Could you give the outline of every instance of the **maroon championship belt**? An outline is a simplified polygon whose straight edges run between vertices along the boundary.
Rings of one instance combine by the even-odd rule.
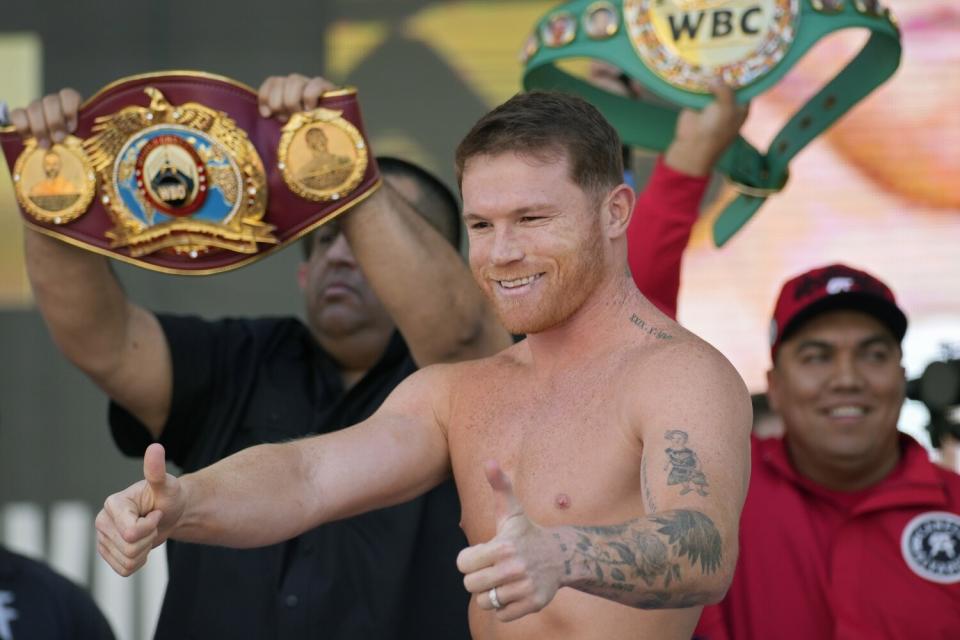
[[[381,184],[378,168],[367,144],[355,89],[340,89],[323,94],[317,109],[294,114],[286,124],[259,115],[257,94],[252,88],[227,78],[198,72],[181,71],[134,76],[112,83],[82,104],[75,134],[49,149],[40,148],[34,139],[23,140],[12,127],[0,128],[0,142],[12,175],[17,200],[27,226],[77,246],[145,268],[168,273],[202,275],[222,272],[248,264],[298,239],[370,196]]]

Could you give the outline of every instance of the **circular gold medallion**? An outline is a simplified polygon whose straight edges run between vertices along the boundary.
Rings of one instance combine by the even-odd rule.
[[[573,41],[576,35],[576,27],[577,23],[573,15],[567,12],[560,12],[553,15],[540,26],[540,36],[541,40],[545,46],[553,48],[559,47],[567,44]]]
[[[700,93],[709,93],[710,80],[719,75],[735,89],[751,84],[771,70],[787,53],[795,36],[799,14],[799,0],[624,0],[624,14],[631,41],[640,58],[651,71],[678,88]]]
[[[63,142],[46,149],[38,147],[34,139],[28,140],[23,151],[15,163],[13,173],[14,188],[19,204],[30,215],[39,221],[58,225],[65,224],[77,219],[87,211],[96,191],[96,174],[91,163],[83,149],[81,139],[69,135]]]
[[[620,25],[620,17],[614,6],[606,0],[601,0],[590,5],[583,15],[583,28],[588,37],[595,40],[600,40],[610,38],[618,32]]]
[[[340,116],[341,112],[324,109],[318,109],[310,112],[295,114],[283,129],[278,151],[279,167],[287,186],[300,196],[313,201],[326,201],[337,200],[347,195],[361,182],[368,163],[368,152],[363,137],[355,126]]]

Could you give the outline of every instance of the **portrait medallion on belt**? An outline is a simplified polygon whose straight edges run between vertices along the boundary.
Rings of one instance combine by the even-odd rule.
[[[266,209],[267,191],[264,167],[256,150],[243,131],[224,113],[197,103],[171,105],[159,90],[150,86],[144,90],[152,98],[149,107],[128,107],[108,116],[98,118],[92,130],[93,134],[84,144],[100,177],[102,188],[101,199],[116,225],[107,235],[113,248],[126,247],[134,258],[160,251],[169,251],[195,258],[216,248],[250,254],[258,252],[258,243],[277,244],[271,226],[262,221]]]
[[[901,549],[904,560],[910,569],[921,578],[943,584],[954,584],[960,582],[960,515],[948,512],[933,511],[920,514],[912,519],[904,528],[901,538]]]
[[[540,32],[540,39],[545,46],[553,48],[561,47],[573,41],[576,37],[577,21],[575,17],[570,13],[565,11],[554,14],[545,22],[541,25]]]
[[[800,9],[798,0],[623,0],[624,14],[630,39],[638,55],[648,69],[672,85],[692,92],[709,93],[711,79],[719,73],[734,90],[746,86],[765,75],[784,58],[794,39]]]
[[[335,201],[347,195],[361,182],[368,164],[368,150],[362,135],[354,125],[342,117],[342,111],[321,108],[294,114],[283,128],[278,150],[278,166],[287,185],[292,191],[305,199],[318,202]]]
[[[616,35],[620,26],[620,18],[619,13],[612,3],[605,0],[600,0],[591,4],[583,14],[583,29],[589,38],[596,40],[603,40]]]
[[[76,220],[86,212],[92,201],[96,191],[97,177],[93,167],[82,146],[82,141],[74,136],[68,136],[63,142],[46,149],[39,147],[35,139],[29,139],[14,166],[12,176],[16,197],[22,208],[38,221],[60,225]]]

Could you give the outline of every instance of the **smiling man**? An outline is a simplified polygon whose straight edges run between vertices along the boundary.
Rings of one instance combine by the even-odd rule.
[[[769,404],[783,417],[785,438],[754,441],[752,478],[741,524],[741,553],[732,587],[721,605],[706,608],[696,637],[709,640],[778,638],[783,640],[885,638],[960,638],[960,477],[933,464],[920,444],[896,430],[906,383],[900,346],[908,322],[889,287],[869,274],[837,263],[801,274],[783,285],[773,316],[771,355],[774,363],[768,374]]]
[[[167,538],[239,547],[275,543],[319,524],[409,499],[454,476],[462,505],[462,527],[470,543],[457,560],[471,599],[470,630],[475,639],[688,639],[704,603],[719,601],[728,586],[737,557],[737,525],[748,478],[749,399],[740,377],[718,352],[658,311],[635,287],[627,267],[626,231],[634,205],[633,191],[622,183],[620,144],[615,131],[594,108],[576,97],[534,93],[515,97],[480,120],[457,150],[473,274],[510,332],[528,334],[524,340],[487,359],[426,367],[402,382],[373,416],[354,427],[307,439],[253,447],[195,473],[176,478],[165,473],[163,448],[155,443],[145,453],[144,480],[109,498],[97,520],[101,555],[122,575],[141,567],[151,548]],[[680,432],[697,463],[701,491],[684,492],[668,479],[670,439]]]

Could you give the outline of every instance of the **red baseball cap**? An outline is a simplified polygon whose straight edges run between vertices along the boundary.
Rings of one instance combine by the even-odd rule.
[[[886,284],[866,272],[841,264],[833,264],[805,272],[789,280],[783,285],[774,310],[770,331],[771,356],[773,360],[781,343],[806,321],[824,312],[840,309],[851,309],[871,315],[885,325],[899,341],[904,337],[907,326],[907,318],[896,302],[893,292]]]

